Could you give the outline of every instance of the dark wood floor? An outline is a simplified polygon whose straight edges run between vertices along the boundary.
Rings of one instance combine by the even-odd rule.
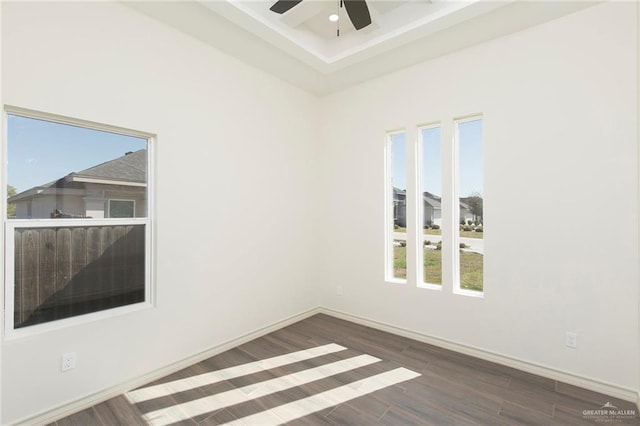
[[[317,315],[223,353],[146,386],[165,383],[331,343],[343,346],[347,349],[229,379],[133,404],[123,395],[58,421],[56,426],[79,425],[145,425],[144,416],[163,408],[213,395],[222,394],[247,386],[364,354],[379,358],[377,362],[276,392],[193,416],[174,424],[195,425],[218,425],[316,395],[359,380],[403,367],[421,375],[293,420],[289,424],[304,425],[520,425],[572,425],[609,423],[640,424],[637,414],[635,418],[617,418],[612,415],[584,416],[585,410],[597,410],[609,403],[621,410],[638,410],[632,403],[401,337],[365,327],[324,315]]]

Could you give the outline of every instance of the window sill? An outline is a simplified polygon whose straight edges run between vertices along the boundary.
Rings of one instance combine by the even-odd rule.
[[[484,298],[484,293],[483,291],[479,291],[460,289],[454,289],[453,293],[457,295],[467,296],[470,297],[482,299]]]
[[[427,283],[418,283],[417,286],[418,288],[430,290],[442,291],[442,285],[439,285]]]
[[[139,303],[105,310],[62,319],[17,329],[5,329],[4,341],[9,341],[21,339],[26,337],[30,337],[75,326],[124,315],[135,312],[143,311],[154,308],[154,305],[149,301]]]
[[[385,283],[390,284],[407,284],[407,280],[405,279],[389,278],[385,278]]]

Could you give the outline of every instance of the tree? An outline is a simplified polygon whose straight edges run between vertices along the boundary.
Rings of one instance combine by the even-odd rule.
[[[474,222],[479,222],[477,221],[483,222],[483,198],[479,193],[475,192],[465,199],[466,204],[468,205],[471,213],[474,217]]]
[[[7,206],[7,216],[10,217],[14,217],[16,214],[16,204],[14,203],[9,203]],[[11,197],[17,194],[17,192],[16,188],[11,185],[7,185],[7,197]]]

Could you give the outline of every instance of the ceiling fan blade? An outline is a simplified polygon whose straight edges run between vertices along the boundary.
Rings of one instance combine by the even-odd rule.
[[[343,0],[347,13],[356,30],[360,30],[372,23],[368,7],[365,0]]]
[[[286,12],[302,1],[303,0],[279,0],[271,6],[270,9],[272,11],[279,14],[282,14]]]

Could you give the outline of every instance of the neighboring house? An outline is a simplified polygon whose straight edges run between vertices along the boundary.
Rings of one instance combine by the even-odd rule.
[[[423,210],[423,226],[430,226],[435,225],[442,226],[442,218],[441,197],[424,191],[423,196],[424,207]],[[402,227],[406,227],[406,191],[393,187],[394,224]],[[460,200],[460,220],[473,220],[470,207],[464,202]]]
[[[423,201],[424,205],[423,212],[423,226],[430,226],[434,225],[442,226],[441,201],[441,197],[432,194],[428,192],[423,192]]]
[[[395,187],[393,187],[393,211],[394,225],[401,227],[406,227],[406,190],[402,190]]]
[[[77,217],[105,218],[124,217],[146,217],[147,179],[147,150],[143,149],[135,152],[129,152],[119,158],[100,164],[79,172],[73,172],[55,181],[23,191],[9,198],[7,203],[16,203],[16,219],[31,218]]]
[[[461,212],[460,217],[462,222],[463,217],[466,223],[470,222],[469,221],[481,223],[483,222],[483,201],[482,197],[477,195],[473,195],[465,198],[461,198]],[[462,210],[464,206],[464,215]]]
[[[470,221],[474,222],[473,221],[475,220],[470,207],[466,202],[462,201],[460,201],[460,222],[464,221],[464,223],[468,223]]]

